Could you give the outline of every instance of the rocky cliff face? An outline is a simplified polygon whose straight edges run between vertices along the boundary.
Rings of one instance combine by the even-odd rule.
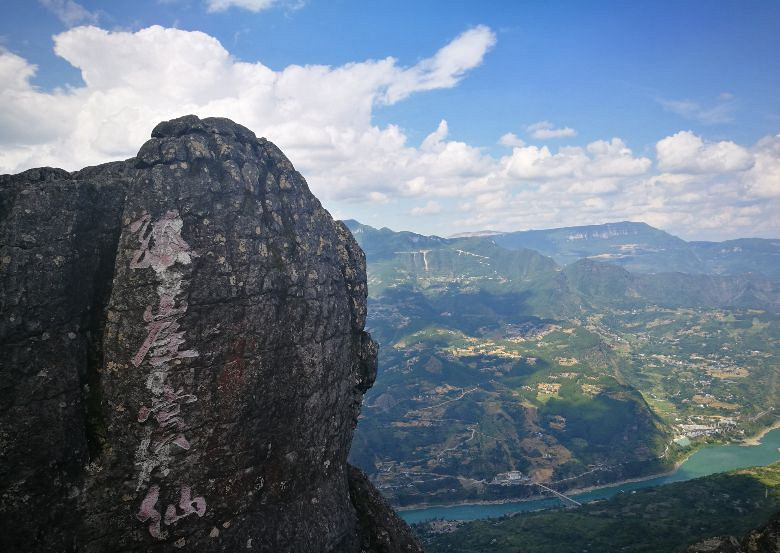
[[[347,468],[346,460],[363,393],[372,384],[376,369],[376,345],[363,330],[366,313],[365,257],[345,226],[331,219],[286,158],[274,145],[229,120],[186,117],[159,124],[134,159],[69,173],[51,168],[0,177],[0,258],[2,273],[0,436],[0,550],[7,551],[362,551],[419,551],[406,526],[365,487],[371,485]]]

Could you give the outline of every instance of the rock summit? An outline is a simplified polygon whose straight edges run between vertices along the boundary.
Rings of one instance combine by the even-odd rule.
[[[347,228],[329,215],[282,152],[275,145],[227,119],[188,116],[158,124],[135,158],[72,172],[47,167],[0,177],[0,281],[2,285],[0,393],[0,550],[7,552],[224,551],[311,552],[420,551],[408,530],[361,474],[345,463],[363,396],[375,379],[377,346],[364,330],[366,315],[365,257]]]

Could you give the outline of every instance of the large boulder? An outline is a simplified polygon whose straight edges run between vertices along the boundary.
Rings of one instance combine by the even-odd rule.
[[[83,469],[97,452],[95,417],[99,403],[100,339],[103,323],[101,314],[110,293],[120,219],[129,178],[126,164],[120,163],[72,174],[58,169],[33,169],[15,176],[0,175],[0,551],[71,551],[75,545],[75,530],[80,522],[76,499],[83,490]]]
[[[350,497],[346,459],[363,396],[376,374],[376,345],[363,329],[366,315],[365,257],[345,226],[331,218],[278,147],[229,120],[189,116],[159,124],[133,160],[70,173],[46,169],[0,178],[3,315],[0,343],[4,351],[0,483],[0,516],[9,531],[0,535],[2,551],[139,551],[184,549],[194,551],[361,551],[361,544],[372,543]]]

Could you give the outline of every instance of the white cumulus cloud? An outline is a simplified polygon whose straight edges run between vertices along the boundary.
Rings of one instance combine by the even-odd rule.
[[[525,142],[515,134],[510,132],[501,136],[498,143],[504,146],[513,147],[520,147],[525,146]]]
[[[350,63],[338,67],[291,65],[277,72],[260,63],[238,62],[215,38],[203,33],[154,26],[134,32],[113,32],[94,27],[76,27],[54,37],[55,53],[80,70],[85,86],[50,92],[41,91],[29,83],[37,68],[17,55],[0,51],[0,129],[0,171],[15,171],[36,165],[54,165],[72,169],[134,154],[157,122],[191,112],[202,116],[226,116],[240,122],[279,144],[310,179],[314,188],[330,198],[362,198],[372,194],[420,193],[404,189],[404,183],[422,172],[428,174],[428,190],[438,185],[450,186],[452,178],[475,170],[471,165],[482,158],[480,151],[463,143],[443,140],[447,132],[446,123],[429,139],[424,150],[408,146],[404,133],[394,124],[381,128],[372,124],[372,111],[378,103],[393,103],[413,93],[454,86],[470,68],[478,66],[496,38],[485,26],[467,30],[431,56],[407,68],[392,58]]]
[[[743,175],[742,180],[746,185],[749,195],[761,198],[768,198],[780,199],[780,134],[768,136],[760,140],[752,150],[755,161],[751,169]],[[774,212],[775,221],[780,225],[780,208]]]
[[[397,72],[392,82],[388,84],[382,99],[385,103],[393,104],[415,92],[440,88],[450,88],[456,85],[466,72],[481,64],[485,53],[495,45],[496,37],[492,30],[485,26],[481,25],[464,32],[439,50],[433,57],[425,59],[411,67]]]
[[[511,155],[502,159],[502,163],[507,176],[511,178],[545,180],[567,178],[585,179],[605,177],[630,176],[646,172],[653,162],[646,157],[634,157],[632,151],[618,138],[614,138],[610,141],[596,141],[588,144],[586,148],[576,147],[561,147],[554,155],[547,146],[540,147],[532,145],[514,148]]]
[[[530,125],[526,129],[527,133],[534,139],[542,140],[571,137],[575,137],[577,133],[575,129],[568,127],[556,128],[554,124],[548,121],[540,121]]]
[[[206,0],[207,10],[210,12],[218,12],[225,11],[233,7],[248,10],[254,12],[259,12],[271,8],[276,2],[276,0]]]
[[[410,142],[404,130],[395,124],[377,125],[373,117],[378,106],[400,102],[411,95],[455,86],[480,64],[497,40],[492,30],[482,26],[468,29],[414,65],[402,65],[393,57],[352,62],[337,66],[291,65],[274,71],[259,61],[239,61],[209,34],[154,26],[134,32],[109,31],[92,26],[74,27],[54,37],[54,53],[80,70],[84,85],[44,91],[31,83],[39,68],[18,55],[0,49],[0,172],[15,172],[31,167],[47,165],[70,169],[133,156],[157,122],[187,114],[228,117],[275,142],[287,154],[325,204],[354,217],[366,212],[413,215],[420,226],[435,221],[450,227],[425,229],[442,235],[488,228],[505,230],[587,224],[627,219],[644,221],[690,237],[709,238],[780,234],[780,135],[768,136],[749,147],[729,141],[710,141],[685,130],[657,141],[654,160],[633,152],[625,140],[617,137],[581,145],[565,144],[555,148],[539,143],[527,143],[508,131],[497,142],[511,150],[499,157],[478,145],[450,138],[450,126],[443,118],[418,145]],[[575,130],[543,122],[528,133],[543,132],[537,140],[575,137]],[[454,217],[422,217],[447,212]]]
[[[701,138],[690,131],[681,131],[657,142],[656,147],[658,165],[661,170],[669,172],[696,173],[714,173],[740,171],[748,170],[754,164],[754,157],[747,149],[730,141],[706,142]]]
[[[623,220],[643,221],[689,238],[722,239],[740,236],[777,236],[780,232],[780,135],[765,137],[749,148],[728,141],[708,142],[686,130],[658,141],[657,165],[662,172],[654,171],[650,158],[634,155],[622,139],[599,140],[582,147],[567,146],[552,150],[546,146],[528,145],[514,148],[511,155],[501,158],[489,176],[473,180],[460,205],[463,216],[454,222],[453,228],[473,230],[489,228],[511,230],[600,223]]]

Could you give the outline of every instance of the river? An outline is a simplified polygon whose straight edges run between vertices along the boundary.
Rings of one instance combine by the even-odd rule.
[[[768,432],[757,445],[743,445],[733,444],[708,446],[699,450],[692,455],[673,472],[655,478],[634,482],[616,484],[581,493],[575,493],[569,496],[582,503],[610,497],[619,493],[688,480],[708,475],[746,467],[767,465],[780,460],[780,428]],[[413,509],[399,512],[400,516],[409,523],[415,523],[433,519],[470,520],[497,517],[509,514],[561,506],[560,500],[552,498],[490,504],[470,504]]]

